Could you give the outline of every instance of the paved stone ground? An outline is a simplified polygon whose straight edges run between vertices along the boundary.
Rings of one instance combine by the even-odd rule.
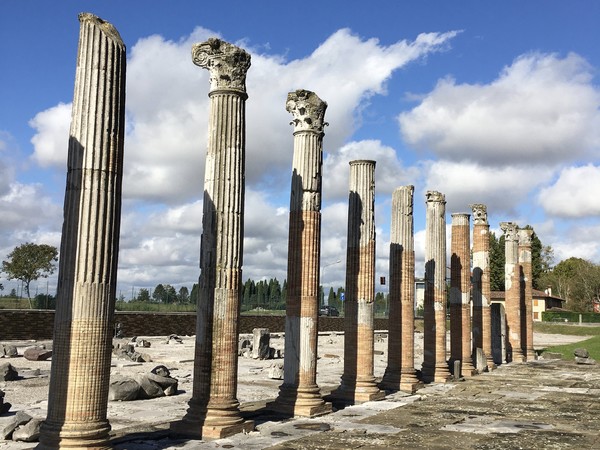
[[[600,416],[600,366],[585,366],[558,360],[540,360],[528,363],[504,365],[492,372],[462,381],[445,384],[432,384],[412,395],[400,393],[389,395],[384,401],[349,407],[319,418],[282,421],[268,415],[262,410],[268,398],[275,397],[280,380],[262,380],[264,370],[273,362],[249,360],[242,361],[240,372],[244,402],[242,408],[245,415],[256,422],[256,432],[210,442],[176,440],[168,437],[169,422],[183,415],[190,394],[188,361],[184,343],[177,352],[178,377],[186,392],[178,396],[132,402],[109,402],[109,415],[115,436],[114,449],[126,450],[195,449],[231,448],[236,449],[337,449],[360,448],[445,449],[571,449],[600,448],[599,422]],[[18,382],[5,382],[2,387],[12,397],[19,393],[14,410],[24,409],[36,417],[45,418],[48,362],[32,363],[21,358],[8,360],[24,365],[22,373],[26,377]],[[322,363],[331,360],[321,383],[324,392],[335,387],[339,378],[340,362],[325,355],[338,353],[341,340],[335,337],[322,339]],[[536,334],[536,348],[583,339],[579,337]],[[33,444],[0,441],[0,450],[33,448]],[[125,367],[117,361],[115,371],[147,369],[143,366]],[[157,344],[153,346],[157,357],[168,348]],[[43,373],[29,377],[25,366]],[[252,375],[259,367],[262,375]],[[0,425],[11,418],[3,416]],[[375,345],[384,348],[385,341]]]

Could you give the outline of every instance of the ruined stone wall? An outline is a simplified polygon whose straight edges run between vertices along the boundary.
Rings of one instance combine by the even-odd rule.
[[[195,331],[196,316],[195,312],[185,313],[122,312],[116,312],[116,321],[121,323],[124,334],[128,337],[137,335],[144,336],[177,334],[182,335],[193,335]],[[46,310],[0,310],[0,340],[35,340],[52,339],[54,320],[54,311]],[[268,328],[273,332],[284,332],[285,316],[242,316],[240,322],[240,333],[251,333],[253,328]],[[319,317],[318,327],[319,331],[335,331],[342,332],[344,328],[343,318],[335,317]],[[375,330],[387,330],[387,319],[375,319]]]

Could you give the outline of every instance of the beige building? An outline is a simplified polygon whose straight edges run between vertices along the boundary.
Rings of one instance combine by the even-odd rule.
[[[542,321],[542,312],[555,308],[563,308],[565,301],[559,297],[553,296],[551,290],[544,291],[533,289],[533,303],[532,307],[533,321]],[[491,291],[491,299],[492,303],[504,303],[504,291]]]

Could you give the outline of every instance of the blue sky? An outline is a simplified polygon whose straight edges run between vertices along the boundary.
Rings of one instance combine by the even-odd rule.
[[[429,189],[446,193],[448,214],[467,211],[470,203],[487,203],[492,229],[498,232],[498,222],[509,220],[534,226],[543,243],[555,247],[556,262],[573,255],[600,262],[600,92],[598,72],[600,65],[600,3],[588,1],[460,1],[382,2],[331,1],[327,2],[232,1],[228,3],[181,1],[162,2],[70,1],[55,2],[3,0],[0,4],[0,254],[3,258],[16,245],[28,241],[59,245],[66,169],[66,155],[79,27],[77,12],[91,12],[114,24],[128,47],[126,152],[119,280],[119,291],[125,292],[162,283],[190,286],[197,278],[208,103],[208,72],[191,64],[191,45],[214,35],[241,46],[253,55],[248,77],[247,128],[247,179],[244,278],[286,277],[287,219],[293,138],[284,99],[288,91],[301,88],[312,90],[329,103],[325,141],[322,266],[342,260],[323,269],[323,284],[344,285],[344,273],[349,159],[376,159],[377,276],[387,274],[391,191],[399,185],[414,184],[417,272],[421,271],[424,254],[424,192]]]

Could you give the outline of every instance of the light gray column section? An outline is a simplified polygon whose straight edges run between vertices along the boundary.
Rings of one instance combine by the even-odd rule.
[[[108,388],[109,384],[119,242],[124,133],[126,50],[118,32],[112,25],[89,13],[83,13],[79,15],[80,31],[74,95],[68,153],[68,166],[60,256],[53,350],[47,417],[42,426],[39,448],[108,448],[110,426],[107,419]]]

